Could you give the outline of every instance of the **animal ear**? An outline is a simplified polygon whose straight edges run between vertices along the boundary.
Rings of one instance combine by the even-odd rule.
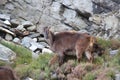
[[[50,29],[50,27],[47,27],[47,26],[42,29],[45,31],[49,31]]]

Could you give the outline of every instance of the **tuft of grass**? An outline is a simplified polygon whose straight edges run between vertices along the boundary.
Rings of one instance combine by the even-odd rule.
[[[104,63],[104,59],[102,57],[98,57],[94,59],[94,64],[101,65]]]
[[[91,72],[87,73],[83,78],[83,80],[94,80],[95,78],[95,74],[94,74]]]
[[[97,38],[97,42],[100,46],[101,44],[101,47],[107,49],[105,48],[110,48],[112,44],[113,43],[109,40],[105,40],[101,38]]]
[[[109,61],[109,65],[112,67],[116,66],[120,66],[120,51],[114,56],[110,57]]]
[[[46,54],[41,54],[40,53],[39,58],[32,60],[32,63],[30,65],[32,68],[37,69],[37,68],[44,69],[47,65],[48,67],[48,63],[51,58],[53,55],[52,54],[44,53]]]
[[[106,75],[106,76],[111,78],[113,80],[115,79],[115,72],[111,70],[109,70]]]
[[[15,61],[16,65],[21,64],[28,63],[29,64],[32,60],[32,52],[26,48],[22,46],[14,44],[14,43],[9,42],[5,41],[1,41],[0,43],[14,51],[16,53],[17,57]]]

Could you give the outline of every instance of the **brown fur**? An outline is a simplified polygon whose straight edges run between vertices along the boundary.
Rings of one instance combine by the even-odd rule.
[[[5,66],[1,66],[0,69],[0,80],[19,80],[16,76],[14,72],[11,68]]]
[[[59,60],[59,62],[60,66],[63,62],[64,58],[66,54],[66,52],[71,51],[75,51],[76,53],[77,54],[73,53],[74,54],[75,54],[77,58],[77,59],[79,62],[81,58],[83,53],[85,52],[87,55],[88,60],[91,62],[92,62],[93,57],[91,53],[91,50],[95,40],[94,39],[94,38],[86,33],[70,32],[62,32],[55,34],[54,34],[50,31],[48,27],[45,27],[44,30],[44,35],[46,40],[50,46],[50,49],[54,52],[58,54]],[[93,43],[92,41],[93,39]],[[69,55],[68,53],[67,55]]]

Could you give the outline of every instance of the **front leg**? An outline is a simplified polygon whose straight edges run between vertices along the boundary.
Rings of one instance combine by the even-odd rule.
[[[93,61],[93,56],[91,52],[89,51],[85,51],[86,56],[90,63],[94,62]]]

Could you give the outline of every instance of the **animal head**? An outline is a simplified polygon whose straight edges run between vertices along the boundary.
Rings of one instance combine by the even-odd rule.
[[[50,33],[50,27],[44,27],[43,29],[44,33],[43,34],[45,39],[49,39]]]
[[[54,40],[54,36],[53,32],[50,31],[50,27],[44,27],[44,33],[43,34],[46,41],[49,45],[52,45]]]
[[[95,37],[91,36],[90,39],[90,46],[93,46],[96,42],[97,44],[97,41]]]

